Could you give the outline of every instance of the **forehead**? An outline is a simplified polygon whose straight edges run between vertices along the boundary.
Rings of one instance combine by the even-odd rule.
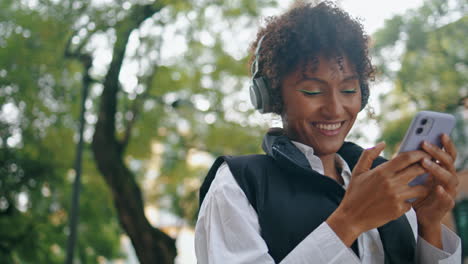
[[[342,55],[324,56],[326,55],[319,55],[314,57],[313,57],[298,67],[296,71],[300,76],[337,78],[341,76],[345,76],[352,75],[356,73],[355,67],[346,56]]]
[[[293,89],[304,81],[314,81],[334,86],[335,85],[339,85],[344,82],[359,82],[359,77],[352,62],[346,58],[346,56],[341,57],[335,56],[326,56],[320,55],[310,59],[305,63],[301,63],[292,71],[283,78],[281,83],[283,92],[289,89]]]

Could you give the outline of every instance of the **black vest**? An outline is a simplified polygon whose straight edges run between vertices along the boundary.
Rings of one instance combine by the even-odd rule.
[[[268,155],[227,156],[219,157],[210,170],[200,190],[200,206],[219,167],[223,162],[227,163],[234,177],[257,213],[261,231],[261,235],[268,247],[270,256],[278,263],[306,237],[329,217],[339,205],[346,191],[336,181],[311,169],[305,156],[285,137],[275,137],[269,146],[263,146]],[[415,241],[413,233],[405,215],[386,224],[378,229],[385,250],[385,263],[399,264],[414,263],[415,249]],[[352,143],[345,143],[338,153],[342,156],[352,170],[357,162],[363,149]],[[373,167],[385,162],[384,158],[379,158],[374,162]],[[352,247],[357,256],[359,256],[356,240]]]

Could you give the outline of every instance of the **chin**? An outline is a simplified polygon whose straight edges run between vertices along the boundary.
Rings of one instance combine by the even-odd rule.
[[[344,141],[340,141],[342,142],[335,142],[331,143],[329,142],[325,142],[325,145],[323,144],[315,146],[313,144],[312,146],[314,150],[314,154],[317,156],[323,156],[327,155],[334,154],[340,149],[343,144]]]

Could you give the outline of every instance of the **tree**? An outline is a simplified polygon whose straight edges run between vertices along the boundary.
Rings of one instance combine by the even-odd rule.
[[[246,116],[253,111],[246,108],[246,98],[238,98],[247,87],[246,44],[242,50],[228,43],[252,24],[262,7],[274,5],[274,1],[152,1],[95,3],[87,0],[30,2],[8,0],[1,3],[0,37],[0,74],[1,104],[2,130],[0,147],[7,157],[2,165],[0,204],[0,222],[5,228],[24,218],[21,230],[27,230],[37,217],[41,217],[44,229],[3,236],[12,229],[1,228],[2,259],[8,259],[12,262],[41,262],[54,263],[63,261],[69,203],[71,171],[80,87],[89,86],[90,96],[86,104],[85,154],[78,250],[81,262],[96,262],[96,257],[115,258],[119,256],[118,247],[119,228],[116,218],[131,240],[141,263],[172,263],[176,254],[174,239],[150,224],[144,213],[145,205],[151,203],[170,211],[190,223],[195,219],[197,205],[196,192],[206,170],[188,163],[192,153],[230,154],[259,152],[260,128]],[[151,172],[154,145],[162,145],[163,151],[157,155],[161,162],[156,172]],[[16,167],[37,181],[35,187],[28,187],[29,181],[14,182],[20,177],[12,168]],[[141,185],[149,173],[159,174],[155,185],[142,190]],[[15,201],[20,194],[30,203],[25,212],[14,210],[21,207]],[[8,111],[17,113],[18,117],[13,121],[6,118]],[[48,210],[36,210],[36,201]],[[40,247],[30,245],[36,242]]]

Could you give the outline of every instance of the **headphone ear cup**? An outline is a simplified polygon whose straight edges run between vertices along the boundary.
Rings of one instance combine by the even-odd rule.
[[[262,77],[258,77],[253,80],[257,89],[258,94],[260,95],[261,107],[256,108],[262,113],[267,113],[271,112],[272,108],[271,104],[271,100],[269,92],[268,85],[266,79]]]
[[[360,86],[361,92],[361,110],[364,109],[368,102],[369,96],[369,89],[368,84],[361,84],[361,88]]]
[[[255,109],[261,109],[262,107],[262,100],[261,95],[256,84],[255,80],[253,79],[251,84],[250,87],[250,98],[251,102]]]

